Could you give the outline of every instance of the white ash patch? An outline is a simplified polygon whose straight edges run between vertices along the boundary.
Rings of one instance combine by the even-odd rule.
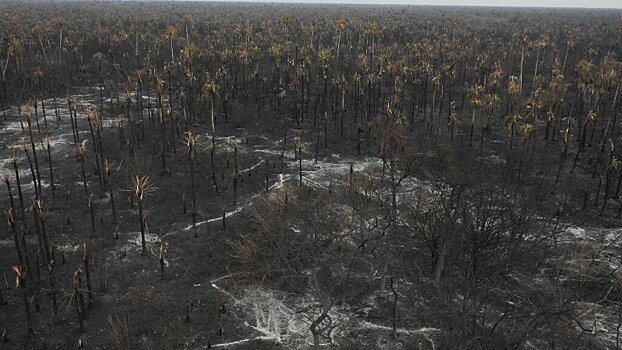
[[[352,166],[355,182],[362,172],[372,171],[378,167],[382,167],[382,162],[379,158],[368,157],[360,159],[336,160],[332,161],[327,158],[315,161],[314,159],[302,159],[303,177],[303,182],[309,185],[320,188],[327,189],[331,186],[347,183],[349,180],[350,167]],[[290,169],[298,169],[299,165],[297,160],[289,164]]]
[[[141,233],[139,232],[130,232],[126,234],[124,234],[128,236],[127,241],[130,245],[135,245],[141,247],[142,245],[142,240]],[[153,244],[160,243],[161,239],[159,235],[150,233],[145,233],[145,243],[148,244]]]
[[[576,323],[574,326],[577,332],[585,334],[587,332],[598,339],[606,348],[612,349],[616,347],[616,331],[619,322],[617,308],[612,309],[606,305],[602,305],[598,303],[588,302],[577,302],[575,312]]]
[[[5,176],[8,176],[11,181],[12,185],[16,188],[15,179],[15,171],[13,165],[13,161],[12,157],[11,157],[0,160],[0,176],[3,181]],[[27,182],[32,180],[30,170],[26,160],[22,161],[21,158],[18,162],[18,172],[22,185]],[[26,164],[24,165],[24,161]]]
[[[247,326],[263,334],[265,340],[273,340],[289,349],[308,349],[312,344],[312,335],[309,328],[313,318],[318,316],[321,311],[321,305],[310,295],[297,297],[281,292],[259,287],[246,287],[237,295],[218,285],[235,276],[235,274],[226,276],[210,281],[211,286],[233,300],[233,310],[232,314]],[[329,340],[323,337],[322,346],[338,346],[352,336],[352,332],[361,331],[373,331],[379,336],[389,339],[392,327],[374,323],[354,316],[347,306],[339,308],[335,307],[329,312],[331,319],[336,323]],[[435,347],[437,342],[436,338],[442,333],[440,329],[428,327],[415,328],[417,329],[396,328],[397,333],[403,336],[419,336],[430,342],[431,346]],[[239,286],[232,290],[240,291]],[[243,316],[237,316],[241,312]]]
[[[107,252],[116,259],[123,258],[131,253],[135,254],[135,252],[142,250],[142,241],[140,232],[119,233],[119,244],[111,248],[107,249]],[[148,255],[159,259],[159,250],[161,245],[163,245],[165,253],[165,257],[164,261],[165,267],[169,267],[170,263],[166,256],[167,254],[168,244],[162,243],[160,235],[149,233],[145,233],[145,242]],[[111,239],[114,235],[113,233],[110,235]]]
[[[71,146],[73,150],[73,145],[71,145],[72,140],[69,139],[73,135],[68,133],[66,134],[60,134],[55,136],[51,136],[49,139],[50,152],[54,153],[61,150],[62,149],[58,146]],[[43,147],[47,153],[47,140],[43,140],[42,143],[43,144],[42,149]]]
[[[5,123],[2,126],[2,130],[1,130],[3,133],[6,132],[20,133],[23,131],[27,131],[27,125],[25,121],[13,121]]]
[[[220,154],[223,152],[234,152],[237,143],[238,152],[241,152],[244,139],[243,136],[236,135],[238,136],[216,136],[215,141],[216,153]],[[211,133],[206,133],[200,136],[198,143],[210,150],[212,145],[212,137]]]
[[[237,318],[246,326],[262,334],[265,340],[274,340],[276,343],[291,344],[292,338],[308,334],[308,323],[299,315],[285,304],[286,297],[277,292],[259,287],[251,287],[243,289],[239,296],[235,295],[216,284],[223,280],[234,276],[228,275],[214,280],[210,282],[211,286],[232,299],[235,311],[231,313]],[[242,312],[244,316],[237,316],[238,312]]]
[[[578,239],[584,240],[589,238],[586,236],[586,232],[585,228],[577,227],[569,227],[567,230],[568,233],[574,237]]]
[[[113,128],[118,127],[118,122],[117,120],[109,119],[103,119],[102,122],[102,127],[105,128]]]
[[[67,253],[74,253],[79,251],[83,249],[82,245],[79,244],[75,245],[68,244],[65,244],[61,245],[56,245],[55,247],[58,252]]]
[[[274,155],[280,157],[282,156],[285,159],[294,159],[295,155],[294,151],[290,150],[286,150],[284,151],[281,149],[256,149],[255,152],[263,153],[265,154]]]

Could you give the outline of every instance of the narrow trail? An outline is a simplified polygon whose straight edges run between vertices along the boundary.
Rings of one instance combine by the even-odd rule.
[[[264,194],[264,192],[258,192],[251,197],[245,200],[243,204],[230,211],[225,213],[224,217],[227,218],[239,213],[253,205],[255,199]],[[223,217],[221,214],[220,216],[201,221],[196,223],[195,225],[191,224],[183,229],[184,231],[188,231],[200,226],[210,223],[215,222],[222,221]],[[279,180],[269,187],[269,190],[273,190],[282,187],[285,181],[289,180],[291,178],[289,176],[285,177],[283,174],[279,174]]]

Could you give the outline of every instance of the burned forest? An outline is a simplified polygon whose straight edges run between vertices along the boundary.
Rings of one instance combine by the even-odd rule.
[[[622,10],[190,2],[0,1],[0,206],[4,216],[0,226],[0,349],[435,349],[622,349]]]

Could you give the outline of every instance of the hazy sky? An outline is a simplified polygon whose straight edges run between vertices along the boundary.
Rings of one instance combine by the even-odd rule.
[[[319,3],[346,3],[369,4],[402,4],[425,5],[443,5],[482,6],[507,6],[536,7],[577,7],[600,8],[618,8],[622,9],[622,0],[358,0],[340,0],[336,1],[332,0],[259,0],[261,1],[246,0],[246,2],[281,2],[285,3],[290,2]],[[237,1],[235,0],[219,0],[222,1]]]

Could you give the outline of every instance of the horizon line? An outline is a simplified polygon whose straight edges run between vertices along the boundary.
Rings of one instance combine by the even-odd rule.
[[[601,6],[569,5],[542,5],[532,4],[528,5],[498,4],[458,4],[454,3],[442,4],[435,4],[429,3],[425,0],[420,3],[415,3],[408,1],[393,1],[380,3],[376,2],[367,2],[363,3],[353,0],[340,0],[336,1],[326,0],[33,0],[8,0],[2,2],[6,4],[13,3],[28,3],[49,2],[53,3],[72,2],[81,2],[85,3],[89,2],[112,3],[134,2],[173,3],[192,2],[201,3],[227,3],[250,4],[260,3],[264,4],[291,5],[336,5],[361,6],[375,6],[379,7],[386,6],[432,7],[463,8],[490,8],[531,9],[544,9],[585,10],[622,10],[622,3],[619,7]]]

